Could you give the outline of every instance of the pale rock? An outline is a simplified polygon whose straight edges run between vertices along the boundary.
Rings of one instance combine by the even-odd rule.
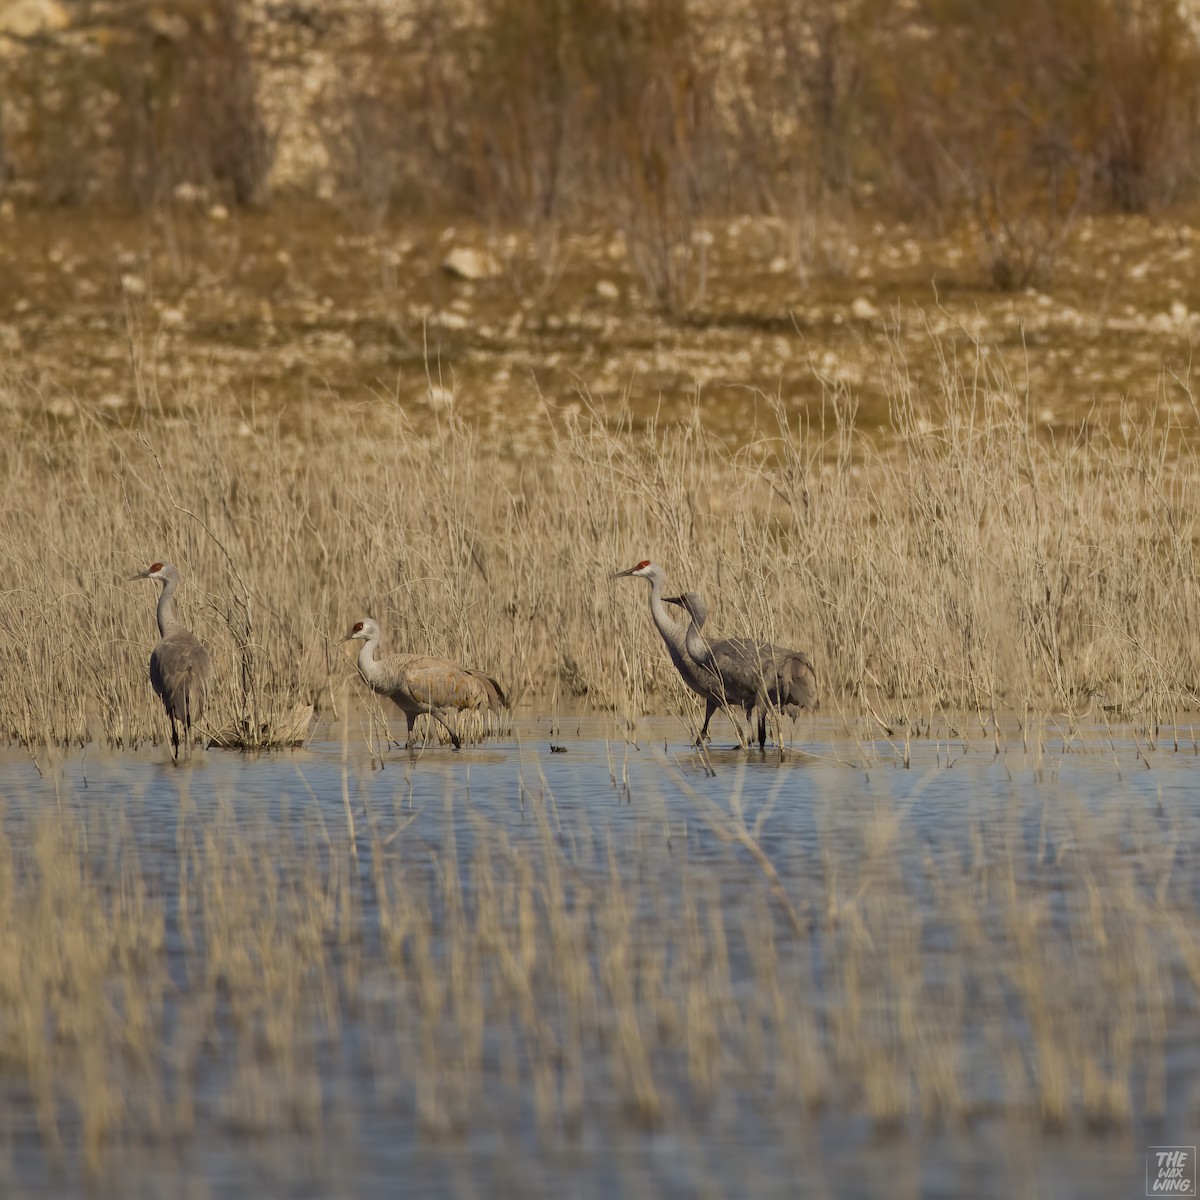
[[[173,190],[174,199],[181,204],[197,204],[205,198],[203,189],[187,180],[176,185]]]
[[[864,321],[875,320],[879,315],[879,309],[863,295],[855,298],[851,305],[851,315],[855,320]]]
[[[66,28],[69,23],[69,17],[63,5],[53,0],[10,0],[8,4],[0,3],[0,32],[24,39],[39,37]]]
[[[164,7],[153,7],[148,10],[145,16],[146,23],[152,32],[168,42],[185,42],[189,37],[190,29],[187,19],[180,13],[171,11]]]
[[[456,247],[448,253],[441,263],[442,270],[448,274],[464,280],[473,281],[492,278],[500,274],[500,266],[494,257],[488,252],[469,247]]]
[[[596,293],[602,299],[610,302],[618,300],[620,296],[620,292],[618,286],[610,280],[602,279],[596,283]]]

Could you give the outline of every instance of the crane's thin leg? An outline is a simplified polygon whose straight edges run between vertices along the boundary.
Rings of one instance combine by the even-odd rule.
[[[173,757],[177,762],[179,755],[179,739],[176,721],[174,715],[170,715],[171,734],[173,749]]]
[[[765,709],[761,709],[759,715],[758,734],[758,738],[760,749],[765,749],[766,735],[766,725],[767,721]]]
[[[700,747],[708,738],[709,725],[712,717],[717,710],[718,706],[711,698],[706,698],[706,710],[705,717],[702,728],[695,744]]]
[[[461,749],[461,739],[458,733],[447,719],[443,712],[435,710],[431,710],[431,714],[446,730],[449,734],[455,751]]]

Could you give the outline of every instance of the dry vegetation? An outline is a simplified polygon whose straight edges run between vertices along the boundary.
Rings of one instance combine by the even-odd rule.
[[[235,1138],[286,1176],[298,1140],[315,1156],[344,1144],[337,1187],[355,1179],[354,1140],[500,1138],[514,1194],[537,1166],[523,1147],[608,1147],[630,1130],[668,1130],[697,1186],[741,1192],[749,1156],[706,1162],[734,1133],[789,1149],[826,1114],[884,1132],[1012,1126],[1127,1133],[1179,1112],[1171,1046],[1193,1042],[1200,971],[1191,818],[1128,788],[1086,801],[1021,780],[997,803],[944,824],[911,818],[932,771],[900,805],[839,765],[802,809],[814,835],[778,834],[779,807],[702,776],[629,767],[646,711],[698,719],[649,621],[643,584],[609,577],[644,556],[708,598],[712,629],[803,646],[817,662],[824,710],[867,768],[916,762],[944,732],[1017,756],[1042,784],[1043,718],[1133,733],[1139,755],[1200,693],[1198,410],[1187,379],[1148,365],[1191,332],[1191,230],[1092,213],[1151,211],[1194,194],[1199,51],[1175,4],[919,0],[897,27],[893,5],[752,0],[727,12],[688,2],[413,3],[396,22],[302,1],[263,15],[230,0],[199,0],[172,12],[100,0],[72,7],[71,27],[0,58],[0,406],[0,738],[31,748],[48,777],[35,803],[6,789],[0,837],[0,1114],[0,1192],[89,1174],[102,1188],[139,1161],[188,1179],[188,1154]],[[588,706],[613,715],[612,809],[561,807],[541,776],[476,798],[451,780],[430,799],[423,763],[387,799],[350,769],[350,698],[364,695],[341,637],[364,614],[382,619],[390,648],[439,652],[495,673],[528,717]],[[279,789],[270,808],[190,783],[214,760],[171,774],[156,808],[73,792],[45,747],[161,743],[166,725],[147,679],[155,589],[125,577],[163,556],[181,567],[180,614],[213,650],[217,676],[204,731],[233,746],[283,745],[316,718],[344,722],[340,785]],[[280,24],[302,49],[335,45],[337,70],[296,105],[320,132],[337,210],[238,211],[270,202],[279,98],[262,85]],[[452,211],[497,261],[494,277],[452,283],[441,269]],[[947,280],[950,307],[885,328],[891,298]],[[72,225],[49,205],[136,206],[149,220]],[[977,283],[1013,289],[1057,275],[1058,300],[1027,289],[981,309]],[[368,724],[371,761],[394,763]]]
[[[516,780],[479,803],[453,781],[405,780],[391,796],[348,773],[349,802],[362,819],[355,839],[316,796],[285,782],[271,807],[238,795],[192,794],[184,771],[165,794],[100,805],[56,774],[56,805],[9,794],[0,856],[0,1110],[33,1154],[0,1150],[0,1179],[34,1186],[47,1168],[117,1180],[167,1178],[208,1146],[236,1135],[239,1159],[285,1175],[296,1138],[325,1149],[308,1169],[363,1181],[384,1145],[468,1145],[495,1132],[511,1145],[502,1168],[526,1183],[537,1164],[516,1148],[576,1146],[582,1155],[658,1127],[680,1138],[681,1167],[712,1171],[719,1190],[735,1186],[747,1149],[703,1167],[707,1136],[723,1148],[777,1130],[786,1148],[809,1123],[866,1116],[878,1131],[965,1129],[994,1118],[1023,1129],[1118,1131],[1162,1117],[1178,1100],[1168,1044],[1194,1026],[1200,969],[1193,889],[1175,854],[1196,837],[1193,818],[1154,806],[1110,778],[1084,803],[1052,784],[932,823],[912,815],[935,771],[898,796],[829,768],[809,798],[813,837],[801,837],[776,803],[784,778],[767,795],[722,785],[719,799],[660,762],[625,763],[632,810],[613,792],[563,805],[527,760]],[[761,848],[782,821],[788,833],[769,863]],[[103,759],[88,771],[92,788],[113,786]]]
[[[852,399],[831,390],[817,425],[791,428],[781,405],[777,436],[731,451],[698,417],[680,429],[634,433],[588,416],[545,417],[543,449],[515,458],[446,412],[433,434],[415,433],[400,406],[383,399],[329,413],[310,408],[301,433],[230,414],[219,400],[164,415],[147,387],[138,429],[16,415],[2,450],[0,505],[8,567],[0,611],[3,732],[22,742],[134,744],[163,730],[144,672],[154,634],[152,592],[121,577],[164,555],[184,570],[183,612],[216,654],[217,684],[209,712],[212,729],[242,731],[246,742],[273,741],[298,704],[327,708],[353,671],[334,641],[364,612],[383,619],[393,646],[447,654],[490,670],[536,709],[568,696],[632,717],[649,707],[691,712],[646,616],[642,591],[607,576],[647,555],[663,563],[672,581],[707,594],[715,630],[761,635],[809,649],[817,663],[827,708],[921,721],[940,710],[1110,712],[1146,727],[1195,701],[1199,646],[1194,542],[1200,491],[1191,437],[1171,415],[1192,402],[1184,384],[1169,379],[1160,414],[1129,411],[1117,428],[1095,423],[1063,443],[1035,437],[1031,399],[993,356],[970,349],[969,377],[945,343],[941,380],[919,393],[899,360],[879,366],[891,399],[891,433],[882,445],[856,430]]]
[[[31,205],[115,205],[162,211],[184,192],[235,205],[267,204],[273,186],[330,200],[369,225],[391,212],[453,214],[534,229],[548,249],[564,226],[619,228],[644,287],[664,309],[682,313],[703,298],[706,273],[698,223],[705,218],[768,213],[805,223],[814,213],[873,205],[895,216],[919,214],[929,227],[969,224],[995,287],[1011,288],[1048,277],[1073,218],[1082,212],[1151,212],[1196,194],[1200,51],[1195,30],[1179,0],[1022,0],[999,8],[982,0],[920,0],[900,7],[877,0],[750,0],[724,7],[697,0],[418,0],[402,5],[306,0],[284,6],[240,0],[199,0],[164,10],[133,0],[64,0],[34,33],[0,21],[0,189]]]

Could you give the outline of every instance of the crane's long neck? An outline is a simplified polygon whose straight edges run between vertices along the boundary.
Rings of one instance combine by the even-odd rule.
[[[157,621],[161,637],[166,637],[173,629],[177,628],[179,623],[174,612],[173,601],[174,593],[178,583],[178,578],[170,578],[165,580],[157,603]]]
[[[686,633],[685,644],[687,653],[700,665],[706,667],[712,667],[713,652],[710,644],[701,631],[703,620],[693,616]]]
[[[374,657],[380,641],[380,634],[376,632],[364,641],[358,656],[358,668],[362,676],[369,684],[375,682],[380,673],[380,668]]]
[[[650,605],[653,620],[660,633],[677,668],[681,670],[686,666],[687,654],[684,631],[670,616],[663,601],[663,577],[657,573],[647,576],[651,584]]]

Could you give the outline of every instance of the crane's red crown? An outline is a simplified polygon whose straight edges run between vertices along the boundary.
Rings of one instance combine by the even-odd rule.
[[[639,562],[635,568],[635,570],[643,570],[651,565],[651,560],[643,560]]]
[[[352,633],[357,633],[361,631],[364,627],[364,623],[360,621],[353,626]]]
[[[155,562],[150,566],[149,571],[150,573],[154,573],[162,570],[164,564],[161,562]]]

